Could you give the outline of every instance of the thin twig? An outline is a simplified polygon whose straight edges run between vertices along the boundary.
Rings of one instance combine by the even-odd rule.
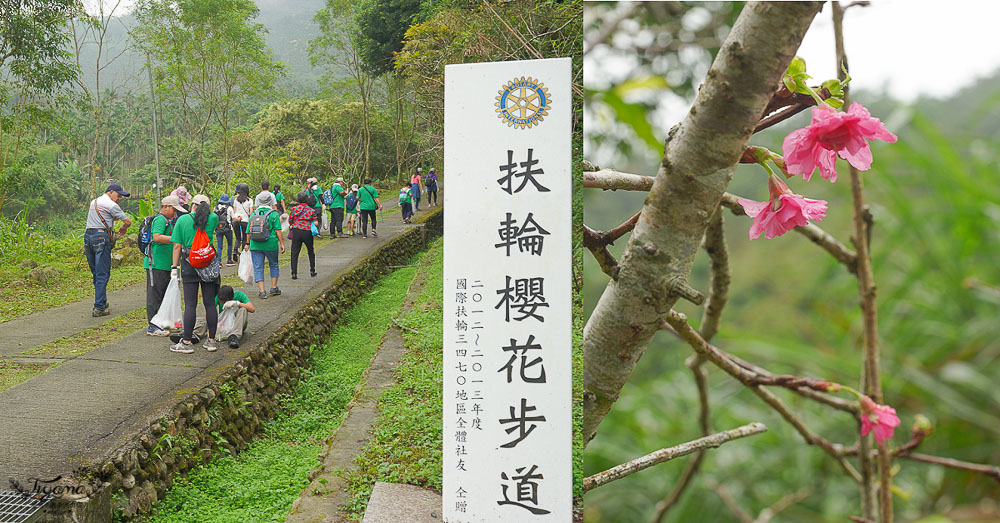
[[[901,458],[933,464],[951,468],[979,473],[991,477],[1000,483],[1000,467],[989,465],[972,463],[958,460],[951,458],[934,456],[920,453],[911,453],[898,456]]]
[[[694,440],[672,447],[664,448],[588,477],[584,479],[584,488],[585,492],[658,464],[693,453],[701,449],[716,448],[729,441],[766,432],[767,428],[763,423],[756,422]]]
[[[583,171],[584,178],[583,183],[584,188],[598,188],[604,190],[627,190],[648,192],[652,188],[654,177],[647,176],[643,175],[620,172],[613,169],[606,168],[593,171]]]
[[[626,19],[631,17],[636,9],[640,4],[636,2],[623,2],[615,6],[620,10],[611,18],[606,20],[594,37],[585,42],[584,56],[591,52],[597,45],[604,42],[617,28],[620,23]]]
[[[727,507],[741,523],[754,523],[754,519],[751,514],[741,507],[723,484],[712,482],[711,487]]]
[[[776,516],[787,508],[804,500],[812,493],[812,489],[808,487],[804,487],[793,493],[786,495],[770,506],[762,510],[754,521],[754,523],[768,523]]]
[[[842,445],[833,443],[821,437],[806,426],[799,416],[794,413],[776,396],[762,386],[754,383],[757,376],[752,372],[742,367],[723,355],[718,349],[708,343],[688,324],[686,316],[671,309],[664,321],[669,325],[698,353],[742,383],[776,411],[790,424],[796,429],[808,444],[818,446],[834,458],[853,479],[860,481],[860,477],[854,467],[844,459],[844,449]]]
[[[857,256],[856,269],[859,296],[863,319],[863,369],[861,383],[862,391],[879,403],[883,403],[880,376],[880,351],[878,339],[876,289],[869,245],[870,215],[865,204],[862,181],[859,171],[853,166],[849,166],[854,217],[854,242]],[[879,445],[878,450],[878,464],[879,490],[878,511],[880,523],[893,523],[891,484],[891,458],[886,447]],[[864,518],[875,519],[876,513],[873,496],[873,475],[875,467],[868,452],[871,437],[860,437],[859,448],[863,480],[862,487],[862,507]],[[835,0],[832,4],[832,12],[838,79],[845,80],[848,69],[848,64],[844,46],[843,29],[843,7]],[[850,106],[849,90],[844,90],[844,106]]]
[[[607,244],[601,244],[598,238],[600,233],[591,229],[588,225],[583,225],[583,240],[584,246],[590,250],[604,273],[613,278],[616,278],[616,271],[618,267],[618,261],[607,247]]]

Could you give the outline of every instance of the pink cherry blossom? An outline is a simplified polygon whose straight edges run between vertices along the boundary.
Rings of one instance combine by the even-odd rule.
[[[874,402],[871,398],[864,396],[861,401],[861,418],[862,426],[861,435],[865,436],[874,430],[874,436],[877,443],[881,444],[893,437],[894,429],[900,424],[900,420],[896,414],[895,409],[887,405],[881,405]]]
[[[758,202],[742,198],[737,199],[747,215],[754,219],[748,235],[751,240],[758,238],[763,232],[767,240],[779,236],[797,226],[806,225],[809,220],[818,221],[825,217],[828,202],[821,200],[814,200],[795,194],[779,179],[775,176],[771,176],[769,181],[770,201]]]
[[[868,140],[877,139],[892,143],[897,141],[897,137],[888,131],[879,119],[871,117],[871,113],[859,103],[854,102],[847,112],[839,112],[826,105],[814,108],[812,112],[812,120],[809,126],[789,133],[785,138],[782,145],[787,171],[791,174],[800,174],[808,181],[817,166],[821,176],[835,182],[837,177],[835,163],[837,154],[859,170],[869,170],[873,160]]]

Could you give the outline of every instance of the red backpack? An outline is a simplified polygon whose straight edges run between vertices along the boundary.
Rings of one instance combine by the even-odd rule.
[[[209,265],[216,256],[216,252],[209,240],[207,233],[202,229],[198,229],[191,246],[188,258],[189,264],[195,268],[203,268]]]

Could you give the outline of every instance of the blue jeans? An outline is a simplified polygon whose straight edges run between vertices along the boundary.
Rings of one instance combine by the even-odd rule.
[[[413,205],[414,209],[419,210],[419,205],[421,197],[420,192],[420,188],[419,184],[411,184],[411,194],[413,201]]]
[[[107,308],[107,284],[110,278],[111,262],[111,252],[110,239],[106,231],[95,231],[87,230],[84,235],[85,253],[92,276],[95,293],[94,309],[103,310]]]
[[[224,232],[220,232],[216,231],[215,236],[216,236],[217,258],[222,264],[221,255],[221,250],[223,242],[223,239],[228,239],[227,248],[227,256],[226,261],[233,261],[232,253],[233,249],[233,230],[227,230]]]
[[[278,250],[270,251],[251,250],[251,260],[253,265],[255,282],[259,282],[264,281],[265,258],[269,266],[271,279],[279,277],[278,256]]]

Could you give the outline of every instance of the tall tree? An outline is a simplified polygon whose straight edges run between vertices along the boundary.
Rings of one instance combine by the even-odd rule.
[[[49,121],[54,117],[52,101],[47,98],[56,93],[75,77],[72,58],[66,49],[68,38],[67,26],[69,18],[82,11],[80,0],[23,0],[15,3],[7,2],[0,3],[0,98],[6,102],[0,109],[0,211],[8,195],[15,189],[16,175],[9,169],[18,162],[25,133],[35,125]]]
[[[355,3],[350,0],[327,0],[326,6],[315,14],[314,20],[320,25],[321,34],[310,41],[309,47],[312,64],[327,67],[327,72],[323,78],[328,82],[335,82],[340,78],[347,77],[351,86],[355,88],[357,97],[362,102],[363,116],[364,158],[363,171],[358,178],[370,177],[371,118],[372,106],[372,96],[377,78],[369,72],[361,55],[362,41],[355,18]]]
[[[157,86],[164,95],[180,101],[186,115],[189,129],[198,136],[200,146],[199,157],[201,178],[206,181],[205,152],[206,137],[212,120],[218,123],[222,136],[222,174],[229,178],[231,120],[234,109],[243,100],[272,91],[276,78],[283,73],[284,65],[274,60],[264,38],[266,27],[253,21],[260,11],[252,0],[142,0],[135,11],[140,24],[135,33],[137,41],[153,58]]]
[[[361,0],[357,5],[355,14],[361,58],[365,69],[373,75],[378,76],[391,72],[394,67],[394,56],[402,49],[404,37],[407,31],[416,20],[421,10],[421,0]]]

